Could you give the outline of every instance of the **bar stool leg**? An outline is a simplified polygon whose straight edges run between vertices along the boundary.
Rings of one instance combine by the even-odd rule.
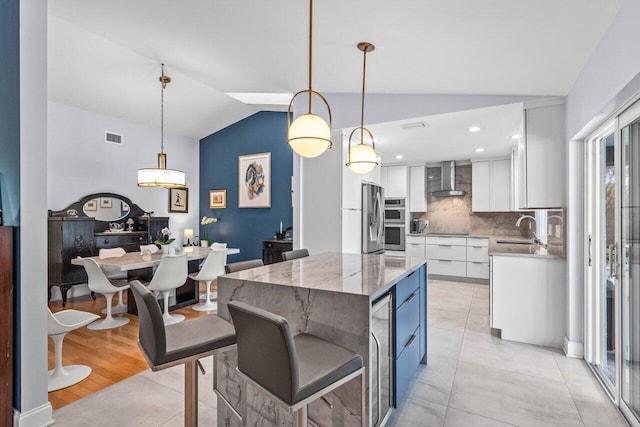
[[[190,361],[185,363],[185,382],[184,386],[185,404],[185,416],[184,423],[185,427],[197,427],[198,423],[198,375],[196,361]]]
[[[304,405],[304,406],[297,410],[296,413],[296,427],[306,427],[308,426],[307,421],[308,417],[307,410],[307,405]]]

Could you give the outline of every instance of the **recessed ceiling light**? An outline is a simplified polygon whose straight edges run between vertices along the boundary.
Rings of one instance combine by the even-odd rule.
[[[289,105],[293,95],[292,93],[224,93],[227,95],[246,104],[255,105]]]
[[[481,128],[477,126],[473,126],[468,129],[469,132],[473,132],[473,133],[477,132],[481,130]]]
[[[476,153],[480,153],[485,151],[485,149],[483,148],[476,148],[475,151]]]
[[[518,134],[513,134],[511,138],[515,140],[520,138],[520,135]]]
[[[399,160],[402,159],[403,159],[403,155],[396,155],[395,158]]]

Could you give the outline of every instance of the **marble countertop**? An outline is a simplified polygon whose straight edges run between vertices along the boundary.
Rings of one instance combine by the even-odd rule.
[[[527,239],[508,237],[499,237],[490,239],[489,251],[489,255],[500,256],[531,257],[557,259],[563,259],[565,258],[563,246],[561,245],[550,244],[546,245],[524,244],[498,244],[497,241],[501,240],[529,242],[532,240]]]
[[[416,270],[426,262],[423,258],[406,256],[392,256],[381,254],[323,253],[293,260],[268,265],[225,275],[225,278],[311,289],[368,296],[373,299],[383,294],[404,277]]]

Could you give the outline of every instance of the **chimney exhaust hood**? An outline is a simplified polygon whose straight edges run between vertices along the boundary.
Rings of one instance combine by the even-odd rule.
[[[457,190],[455,188],[455,161],[443,161],[441,168],[441,190],[432,192],[431,195],[435,197],[444,197],[459,196],[463,196],[467,193],[465,191]]]

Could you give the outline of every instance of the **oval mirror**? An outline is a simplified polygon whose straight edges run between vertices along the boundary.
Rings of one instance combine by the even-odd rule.
[[[83,211],[88,217],[92,217],[99,221],[117,221],[122,219],[129,214],[130,208],[126,202],[120,199],[113,197],[97,197],[86,202],[83,206]]]

